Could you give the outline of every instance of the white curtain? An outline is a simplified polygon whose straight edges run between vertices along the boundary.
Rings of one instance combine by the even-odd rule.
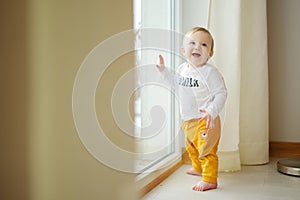
[[[268,148],[269,141],[268,136],[268,74],[267,51],[267,29],[266,6],[266,0],[211,0],[209,8],[209,17],[208,28],[212,33],[215,40],[215,53],[213,57],[213,61],[218,67],[224,76],[229,95],[223,116],[223,129],[219,149],[220,171],[234,171],[240,169],[241,164],[249,165],[262,164],[269,162]]]

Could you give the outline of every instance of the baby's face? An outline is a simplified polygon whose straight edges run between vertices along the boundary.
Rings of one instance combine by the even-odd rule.
[[[198,31],[190,35],[184,39],[183,44],[182,52],[185,57],[189,63],[193,67],[200,67],[206,64],[207,60],[213,55],[213,51],[211,50],[212,40],[212,39],[208,33],[202,31]]]

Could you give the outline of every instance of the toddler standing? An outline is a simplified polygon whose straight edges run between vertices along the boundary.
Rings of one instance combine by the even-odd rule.
[[[178,67],[176,74],[171,73],[165,66],[163,57],[158,54],[158,61],[156,66],[165,80],[177,88],[179,99],[181,117],[183,121],[182,128],[185,133],[186,149],[192,162],[192,168],[186,173],[191,175],[202,176],[202,180],[195,184],[192,189],[198,191],[204,191],[217,188],[218,166],[218,159],[217,152],[221,131],[219,115],[224,106],[227,96],[227,90],[222,76],[216,67],[206,62],[213,56],[214,41],[210,33],[207,29],[200,27],[195,27],[187,32],[184,37],[183,42],[182,53],[187,61]]]

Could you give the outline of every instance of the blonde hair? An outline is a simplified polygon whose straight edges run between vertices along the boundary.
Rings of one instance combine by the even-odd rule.
[[[213,51],[214,47],[214,41],[212,36],[210,32],[206,29],[202,27],[195,27],[186,32],[186,33],[184,37],[188,37],[193,34],[197,32],[204,32],[208,34],[210,36],[211,40],[211,51]]]

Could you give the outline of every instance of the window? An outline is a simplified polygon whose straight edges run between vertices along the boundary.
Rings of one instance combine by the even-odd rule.
[[[175,97],[171,90],[158,84],[158,74],[155,68],[156,59],[158,54],[164,55],[166,66],[172,70],[179,64],[180,59],[178,55],[179,49],[178,43],[179,21],[179,5],[180,1],[176,0],[134,0],[134,28],[136,32],[136,40],[135,44],[138,51],[136,51],[136,65],[137,69],[136,80],[135,103],[135,119],[136,127],[135,131],[136,141],[136,147],[137,151],[140,155],[136,161],[137,170],[141,173],[157,169],[167,163],[180,158],[181,155],[178,135],[179,131],[178,129],[180,121],[179,114]]]

